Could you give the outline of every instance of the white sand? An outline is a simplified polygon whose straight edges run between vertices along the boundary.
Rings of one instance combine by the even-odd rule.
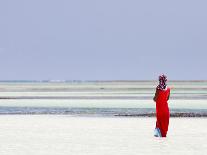
[[[0,115],[0,155],[78,155],[123,155],[158,154],[195,154],[207,154],[207,119],[203,118],[172,118],[170,122],[170,127],[168,137],[163,139],[153,137],[153,130],[155,122],[155,118],[122,118],[118,117],[113,118],[101,117],[76,117],[52,115]]]

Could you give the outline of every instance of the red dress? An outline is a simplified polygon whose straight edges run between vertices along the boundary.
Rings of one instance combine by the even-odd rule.
[[[157,118],[156,127],[160,129],[162,137],[166,137],[168,129],[170,113],[169,112],[168,104],[167,100],[168,102],[168,97],[170,93],[170,88],[165,89],[167,90],[161,90],[157,89],[157,94],[158,92],[156,102],[156,116]]]

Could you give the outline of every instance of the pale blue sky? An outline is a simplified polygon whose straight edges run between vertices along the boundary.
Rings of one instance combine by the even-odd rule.
[[[75,0],[1,0],[0,5],[0,68],[1,72],[0,76],[0,80],[48,80],[52,79],[71,80],[149,80],[156,79],[160,73],[166,73],[170,79],[179,80],[207,80],[207,74],[206,70],[207,64],[207,0],[175,0],[171,1],[161,0]]]

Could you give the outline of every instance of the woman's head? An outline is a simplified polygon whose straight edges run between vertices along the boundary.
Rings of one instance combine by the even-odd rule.
[[[166,85],[167,80],[167,76],[163,74],[159,76],[159,86],[158,84],[157,89],[164,90],[166,88],[167,84]]]

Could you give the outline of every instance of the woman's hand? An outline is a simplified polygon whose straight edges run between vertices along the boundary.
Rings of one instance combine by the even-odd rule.
[[[153,98],[154,101],[156,102],[158,96],[158,92],[156,88],[155,96]]]

